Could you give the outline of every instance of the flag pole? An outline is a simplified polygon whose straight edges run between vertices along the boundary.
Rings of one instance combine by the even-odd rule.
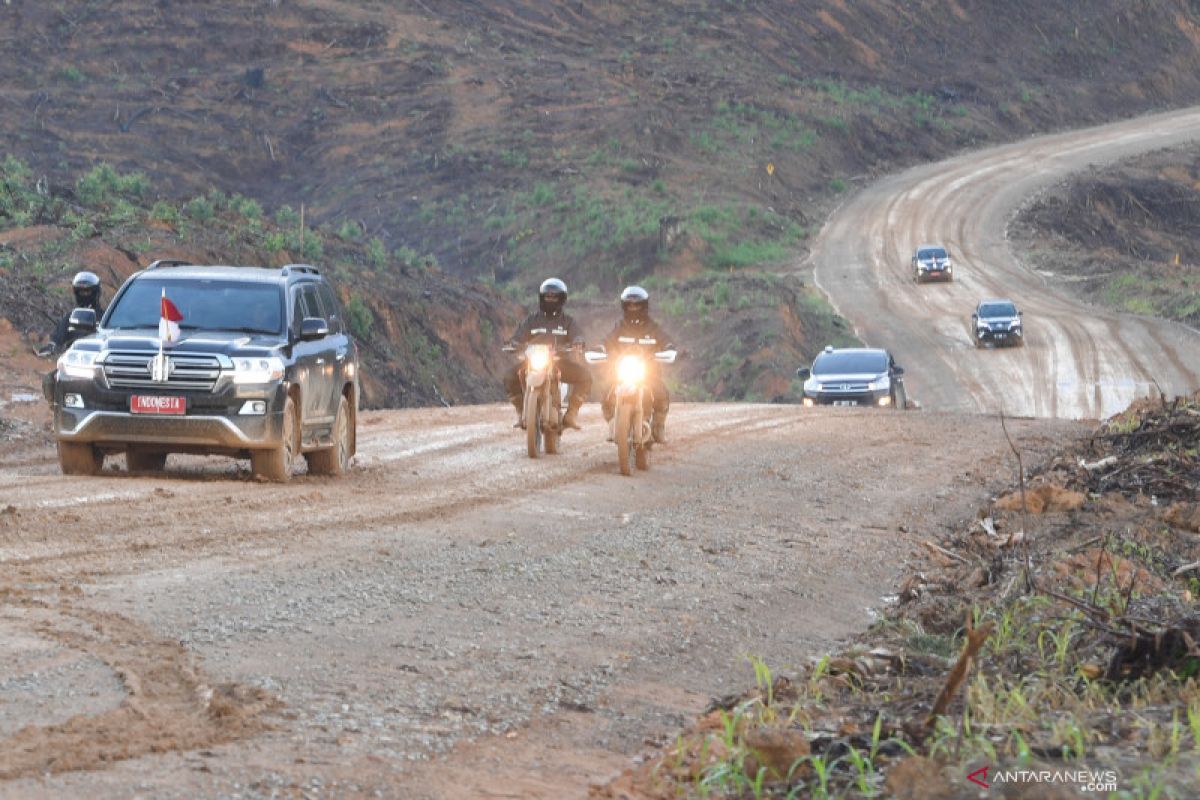
[[[157,367],[157,375],[155,379],[165,383],[166,375],[166,371],[164,357],[163,329],[162,318],[163,320],[163,310],[165,303],[165,287],[163,285],[160,306],[159,343],[159,349]]]

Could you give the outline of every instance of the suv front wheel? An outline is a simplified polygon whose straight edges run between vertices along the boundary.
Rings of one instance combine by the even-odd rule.
[[[280,443],[275,447],[268,450],[251,450],[251,466],[253,475],[273,482],[285,482],[290,479],[292,464],[297,448],[297,430],[295,405],[289,396],[285,403],[283,417],[283,429]]]
[[[333,428],[333,445],[329,448],[305,454],[310,474],[319,475],[340,476],[349,471],[352,444],[351,435],[352,420],[349,400],[344,395],[340,398]]]
[[[85,443],[58,441],[57,447],[61,470],[64,475],[97,475],[103,467],[104,456],[93,444]]]

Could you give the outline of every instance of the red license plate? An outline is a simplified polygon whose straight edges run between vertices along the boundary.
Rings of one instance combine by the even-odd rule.
[[[155,396],[133,395],[130,400],[130,409],[132,414],[184,415],[186,411],[186,398],[178,396]]]

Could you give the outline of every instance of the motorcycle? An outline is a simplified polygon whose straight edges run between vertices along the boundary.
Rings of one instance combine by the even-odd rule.
[[[649,470],[649,452],[653,444],[650,416],[653,401],[645,384],[649,358],[644,353],[628,352],[620,355],[616,360],[614,395],[614,413],[611,422],[611,439],[617,446],[620,473],[627,476],[631,474],[631,460],[638,470]],[[654,352],[650,358],[659,363],[673,364],[677,357],[677,350]],[[584,355],[589,364],[605,363],[609,358],[605,351],[589,351]]]
[[[528,456],[536,459],[543,453],[552,455],[557,453],[562,430],[561,422],[564,415],[568,387],[560,381],[557,363],[560,356],[549,344],[528,344],[521,355],[524,362],[524,404],[520,427],[525,430]],[[515,347],[505,346],[502,351],[510,353],[517,352]]]

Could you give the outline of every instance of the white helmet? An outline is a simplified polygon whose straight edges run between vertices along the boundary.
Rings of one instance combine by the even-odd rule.
[[[567,285],[559,278],[549,278],[542,282],[539,288],[539,309],[545,313],[559,313],[565,305],[568,294]]]

